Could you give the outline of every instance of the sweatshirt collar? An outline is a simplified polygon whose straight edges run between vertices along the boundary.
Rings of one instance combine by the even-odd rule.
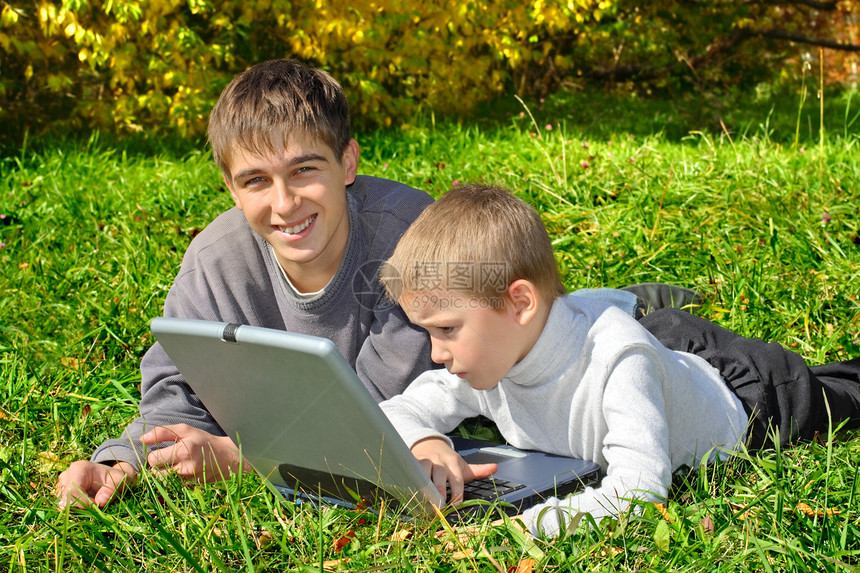
[[[570,365],[571,354],[578,352],[582,345],[583,334],[578,326],[585,317],[570,305],[569,296],[560,296],[554,301],[542,332],[532,349],[521,361],[513,366],[503,380],[521,386],[532,386],[555,379],[563,371]]]

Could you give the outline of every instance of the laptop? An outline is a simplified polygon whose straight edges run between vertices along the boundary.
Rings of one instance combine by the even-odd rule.
[[[243,455],[268,484],[291,499],[320,501],[349,507],[385,500],[385,509],[414,514],[433,514],[446,503],[405,443],[335,345],[325,338],[253,326],[199,320],[157,317],[151,323],[152,332],[207,409],[239,447]],[[514,515],[551,496],[563,496],[597,481],[598,465],[583,460],[515,449],[511,446],[464,439],[454,439],[458,452],[470,463],[496,462],[499,469],[490,479],[467,483],[464,498],[503,502],[498,507]],[[464,511],[480,511],[489,504],[465,502]]]

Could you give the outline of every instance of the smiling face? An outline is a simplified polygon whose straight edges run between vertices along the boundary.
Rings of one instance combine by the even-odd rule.
[[[428,331],[431,341],[431,360],[444,365],[448,371],[467,381],[476,391],[493,389],[515,364],[524,358],[537,341],[546,319],[546,311],[540,306],[533,286],[529,285],[528,292],[522,291],[518,285],[528,281],[515,281],[508,290],[510,297],[505,300],[503,309],[491,308],[499,299],[484,300],[468,297],[453,291],[427,291],[404,294],[400,302],[410,321]]]
[[[295,286],[302,292],[313,292],[322,289],[336,273],[345,250],[349,232],[349,220],[345,188],[355,180],[359,152],[357,143],[352,139],[341,157],[337,157],[327,145],[307,137],[290,139],[286,146],[276,144],[272,153],[256,154],[238,147],[232,154],[229,175],[225,179],[237,207],[242,210],[250,226],[272,246],[279,262]]]

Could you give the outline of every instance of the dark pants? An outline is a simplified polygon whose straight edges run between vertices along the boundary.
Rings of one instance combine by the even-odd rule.
[[[817,431],[826,436],[832,418],[833,427],[847,419],[846,429],[860,428],[860,358],[821,366],[808,367],[802,357],[776,343],[768,343],[756,338],[746,338],[687,312],[675,309],[661,309],[651,312],[639,321],[667,348],[699,355],[719,371],[727,384],[741,401],[751,421],[749,440],[750,447],[757,448],[773,445],[773,432],[778,432],[778,441],[782,446],[799,439],[811,440]]]

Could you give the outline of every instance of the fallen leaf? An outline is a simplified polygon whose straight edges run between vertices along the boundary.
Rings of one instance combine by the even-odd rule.
[[[334,540],[333,546],[336,552],[342,551],[345,546],[349,544],[351,540],[355,538],[355,534],[354,530],[349,530],[342,536]]]
[[[663,517],[666,521],[670,523],[674,522],[674,520],[669,514],[665,506],[661,503],[654,503],[654,505],[657,510]]]
[[[813,439],[815,441],[820,445],[823,447],[827,447],[827,445],[821,436],[821,435],[817,430],[814,434]]]
[[[456,528],[452,530],[450,537],[446,540],[444,540],[445,536],[449,534],[449,532],[443,529],[438,531],[434,534],[434,538],[440,541],[445,541],[444,550],[449,551],[453,551],[460,547],[464,547],[470,538],[478,534],[478,529],[473,527],[466,528]]]
[[[452,558],[455,560],[460,560],[468,558],[474,554],[474,550],[470,548],[467,548],[461,551],[456,551],[452,553]]]
[[[516,566],[509,569],[508,573],[532,573],[533,569],[537,562],[535,559],[522,559]]]
[[[259,548],[264,548],[271,543],[274,539],[271,533],[264,529],[259,533],[259,535],[257,539],[257,543]]]
[[[365,511],[368,507],[369,506],[368,501],[367,499],[363,498],[359,498],[355,505],[355,511],[357,512],[361,512]]]
[[[797,506],[798,511],[809,517],[821,517],[840,514],[842,512],[839,510],[830,508],[825,510],[813,510],[808,504],[801,502]]]
[[[392,541],[401,542],[407,539],[412,536],[413,531],[408,528],[403,528],[395,531],[391,536],[390,540]]]
[[[348,557],[339,559],[329,560],[323,562],[323,569],[335,569],[340,565],[345,563],[349,561]]]
[[[713,521],[711,517],[706,515],[702,519],[699,523],[702,527],[704,532],[708,534],[713,534],[715,529]]]

